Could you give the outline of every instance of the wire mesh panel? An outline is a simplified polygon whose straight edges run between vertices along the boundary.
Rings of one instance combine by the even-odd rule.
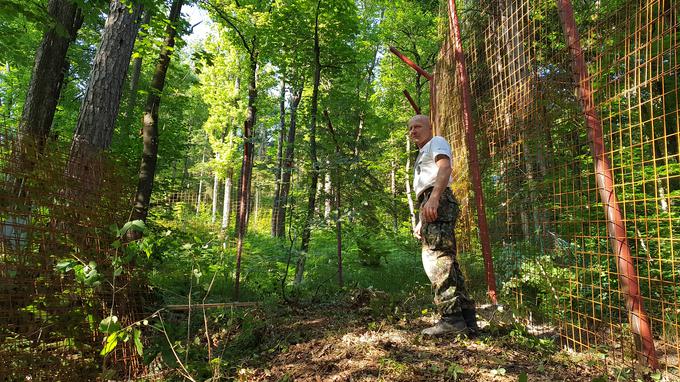
[[[532,321],[557,323],[563,345],[578,350],[594,349],[629,360],[632,366],[639,353],[631,332],[617,259],[610,245],[604,208],[595,180],[592,152],[581,108],[576,97],[569,54],[554,0],[514,0],[477,2],[462,13],[467,65],[471,78],[487,214],[490,226],[497,279],[505,296]],[[680,271],[678,257],[680,209],[680,166],[678,124],[678,22],[679,6],[676,0],[643,1],[574,2],[577,21],[609,159],[614,175],[615,190],[623,216],[645,307],[650,316],[659,361],[673,374],[678,376]],[[436,71],[441,127],[454,148],[454,170],[460,177],[459,198],[467,200],[470,189],[463,174],[467,167],[453,52],[445,43]],[[470,224],[462,226],[463,235],[476,239]],[[467,222],[475,219],[467,208]]]
[[[100,157],[81,162],[69,161],[68,146],[52,142],[36,143],[0,126],[0,380],[61,380],[72,377],[82,380],[93,380],[104,375],[106,369],[118,370],[118,375],[133,376],[142,370],[138,358],[130,346],[123,346],[105,358],[100,356],[104,335],[99,330],[100,321],[113,313],[123,325],[129,324],[140,312],[140,275],[132,272],[132,263],[116,264],[114,260],[121,257],[120,246],[115,244],[116,234],[110,226],[123,224],[129,215],[131,191],[116,170],[115,163]]]

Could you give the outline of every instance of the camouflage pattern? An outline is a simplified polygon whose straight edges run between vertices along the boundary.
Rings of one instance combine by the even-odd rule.
[[[473,309],[476,305],[470,297],[465,286],[465,280],[456,258],[456,243],[454,230],[459,211],[459,206],[448,186],[441,195],[437,215],[437,220],[430,223],[423,222],[421,231],[422,253],[422,262],[427,275],[431,282],[434,294],[434,301],[443,317],[461,315],[461,309]],[[419,205],[423,205],[427,200],[432,189],[423,192]]]

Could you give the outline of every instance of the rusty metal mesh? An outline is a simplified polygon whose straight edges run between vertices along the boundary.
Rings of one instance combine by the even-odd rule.
[[[131,265],[111,285],[113,269],[111,261],[116,251],[112,245],[116,237],[109,228],[114,223],[120,227],[128,218],[130,210],[130,183],[116,169],[122,167],[105,158],[90,158],[84,163],[68,163],[68,144],[47,142],[39,155],[36,145],[9,128],[0,126],[0,380],[85,380],[138,375],[144,370],[129,341],[105,358],[99,355],[105,335],[98,331],[100,320],[112,313],[118,317],[122,325],[128,325],[141,315],[142,299],[148,297],[141,289],[143,274],[135,273]],[[64,260],[75,260],[85,268],[81,269],[85,278],[94,274],[87,271],[95,269],[102,278],[98,286],[87,285],[76,277],[74,271],[60,272],[57,265]],[[106,369],[116,371],[108,375]]]
[[[535,323],[545,322],[557,324],[562,345],[578,350],[588,349],[618,356],[633,363],[637,351],[630,330],[615,257],[609,243],[603,207],[598,195],[584,118],[578,103],[567,50],[554,1],[544,0],[477,1],[461,13],[468,72],[471,78],[477,140],[498,285],[503,297]],[[576,2],[576,17],[613,173],[615,188],[625,220],[628,239],[637,268],[644,305],[650,318],[659,362],[672,374],[679,376],[680,322],[680,177],[678,89],[680,34],[680,2],[673,0]],[[453,53],[446,40],[436,70],[439,130],[450,140],[454,154],[455,191],[464,206],[462,221],[458,228],[462,252],[474,250],[477,237],[471,190]]]

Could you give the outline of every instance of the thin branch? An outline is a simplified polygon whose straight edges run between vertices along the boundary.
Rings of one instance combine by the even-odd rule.
[[[197,381],[192,377],[191,376],[179,358],[170,339],[167,334],[162,317],[161,313],[159,311],[158,315],[161,325],[163,329],[163,333],[167,341],[176,360],[182,369],[181,374],[186,378],[193,382]]]
[[[245,36],[241,31],[234,23],[231,17],[229,16],[223,11],[215,5],[208,0],[200,0],[205,4],[214,10],[220,18],[228,24],[238,35],[241,40],[244,47],[248,52],[252,54],[254,49],[249,46]],[[240,6],[237,1],[236,4],[239,8]]]

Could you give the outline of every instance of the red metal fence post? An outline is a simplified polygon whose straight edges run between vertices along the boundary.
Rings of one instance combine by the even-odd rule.
[[[389,50],[409,66],[415,70],[423,76],[429,81],[431,81],[433,77],[431,74],[426,71],[416,64],[402,53],[394,47],[390,46]]]
[[[434,130],[434,135],[440,135],[441,131],[439,127],[438,120],[438,108],[437,110],[438,105],[436,95],[437,97],[436,90],[436,81],[433,74],[433,78],[430,81],[430,100],[429,98],[430,104],[430,119],[431,125]]]
[[[617,258],[621,292],[625,296],[631,330],[641,339],[643,357],[649,366],[655,369],[659,367],[649,321],[643,306],[638,280],[637,270],[631,256],[630,249],[627,241],[625,225],[614,190],[613,175],[604,144],[604,139],[599,117],[595,109],[590,80],[580,43],[572,6],[569,0],[557,0],[558,11],[572,61],[574,79],[585,120],[595,166],[595,178],[600,197],[604,205],[609,237],[612,249]]]
[[[485,212],[478,155],[475,140],[475,133],[472,121],[471,96],[470,84],[465,64],[465,58],[462,46],[462,41],[456,9],[455,0],[448,0],[449,6],[449,23],[456,63],[456,70],[462,94],[463,121],[466,132],[466,143],[469,156],[468,161],[470,174],[475,196],[480,240],[484,259],[489,298],[493,304],[497,303],[496,283],[488,227]]]
[[[403,90],[403,93],[404,95],[407,99],[414,110],[415,113],[417,114],[421,114],[421,110],[420,109],[413,99],[408,90]]]

